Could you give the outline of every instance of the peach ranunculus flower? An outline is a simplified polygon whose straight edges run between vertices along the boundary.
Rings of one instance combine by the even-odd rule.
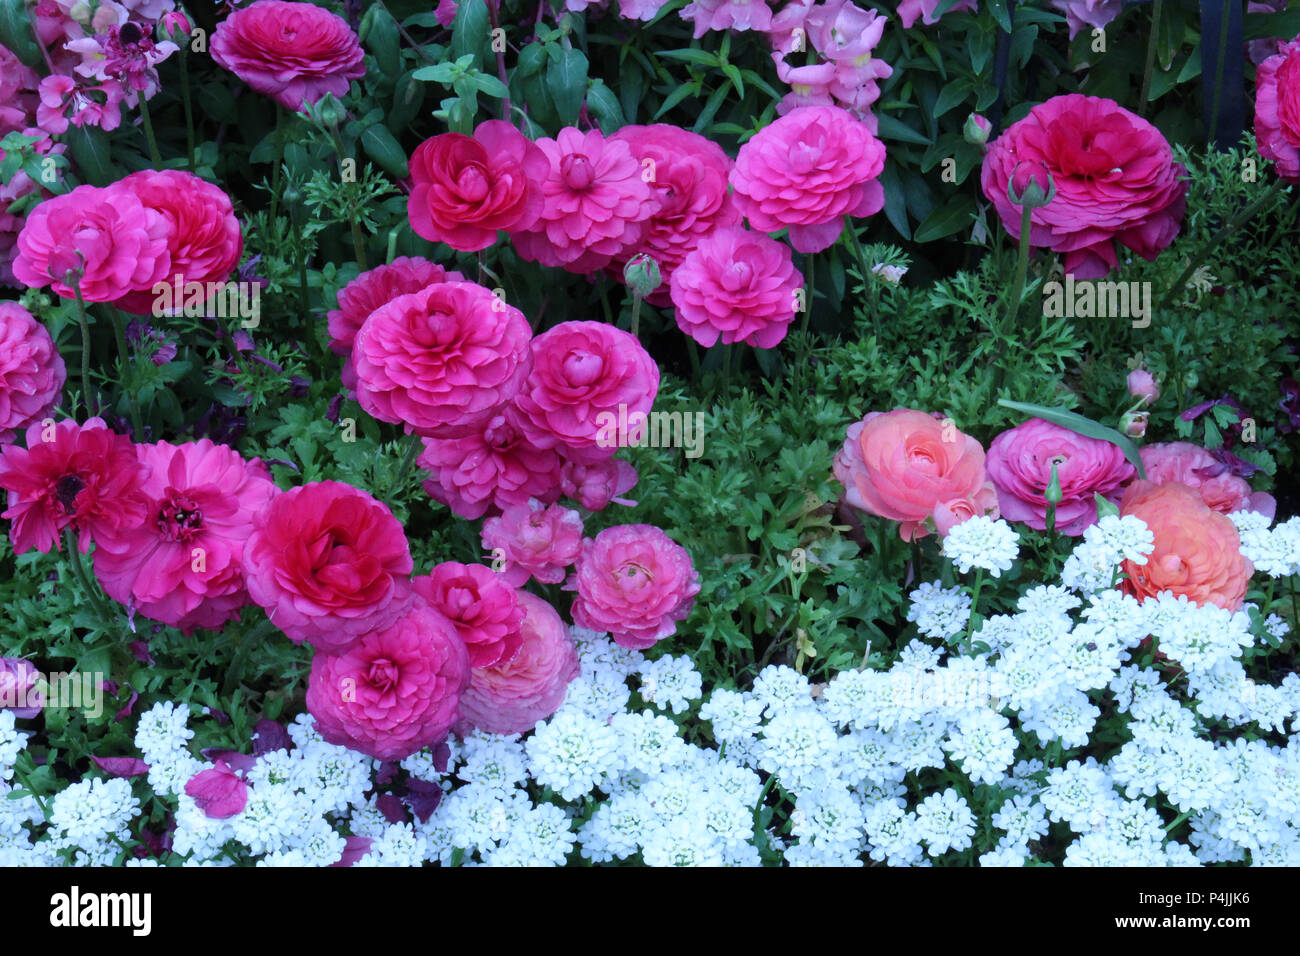
[[[1154,537],[1154,549],[1143,566],[1126,560],[1121,567],[1128,577],[1123,586],[1126,591],[1141,599],[1167,591],[1199,604],[1211,603],[1231,611],[1240,609],[1254,567],[1240,552],[1240,541],[1233,523],[1224,515],[1207,506],[1198,491],[1176,482],[1157,483],[1138,479],[1129,486],[1122,501],[1121,514],[1136,516],[1146,523]]]
[[[928,535],[933,529],[945,536],[950,528],[973,515],[998,514],[996,490],[985,474],[985,452],[977,440],[957,430],[951,422],[917,410],[900,409],[885,413],[874,412],[848,428],[846,442],[834,460],[834,475],[845,486],[847,503],[861,510],[900,522],[900,537],[909,541]]]

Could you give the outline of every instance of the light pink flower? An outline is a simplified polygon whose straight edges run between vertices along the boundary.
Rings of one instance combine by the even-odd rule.
[[[577,650],[559,614],[546,601],[527,592],[520,591],[518,601],[525,615],[520,626],[521,647],[513,658],[489,667],[474,669],[468,686],[461,699],[462,720],[455,729],[463,735],[475,729],[489,733],[507,735],[527,732],[557,711],[564,700],[568,684],[581,672]]]
[[[583,522],[578,512],[555,504],[544,506],[534,499],[525,505],[509,507],[499,516],[486,519],[482,529],[482,541],[502,579],[514,587],[522,587],[531,577],[542,583],[560,583],[564,578],[566,569],[576,561],[582,549]]]
[[[897,9],[897,13],[904,27],[910,29],[919,17],[926,26],[936,24],[940,18],[934,15],[942,0],[901,0]],[[972,11],[977,10],[977,4],[972,0],[962,0],[949,9],[949,13],[963,10]]]
[[[694,23],[694,35],[697,39],[703,37],[706,32],[728,30],[747,30],[766,31],[772,26],[772,12],[766,0],[694,0],[678,12],[681,19]]]
[[[734,227],[717,230],[705,238],[674,273],[671,287],[677,325],[698,343],[709,348],[720,339],[725,345],[741,341],[759,348],[772,348],[783,339],[799,305],[797,294],[803,286],[802,276],[795,270],[789,248],[762,233]]]
[[[1127,375],[1126,384],[1131,396],[1142,399],[1146,405],[1153,404],[1160,395],[1159,387],[1151,373],[1144,369],[1135,369]]]
[[[66,131],[70,123],[78,127],[89,125],[110,132],[120,126],[123,95],[120,85],[111,82],[98,85],[80,84],[72,77],[64,74],[54,74],[41,79],[39,87],[39,103],[36,114],[37,123],[52,135],[60,135]]]
[[[19,431],[42,419],[58,404],[66,379],[65,364],[47,329],[17,302],[0,302],[0,446],[12,442]]]
[[[884,192],[878,178],[884,167],[885,147],[863,123],[839,107],[811,106],[796,109],[764,128],[741,147],[731,177],[737,205],[755,230],[772,233],[788,226],[791,244],[800,252],[819,252],[834,243],[842,231],[845,215],[860,217],[871,215],[883,208]]]
[[[1071,41],[1081,30],[1103,29],[1121,13],[1123,5],[1122,0],[1052,0],[1052,5],[1066,16]]]
[[[411,583],[414,591],[450,621],[466,645],[472,668],[484,668],[507,664],[515,657],[523,640],[519,627],[524,615],[516,589],[485,565],[444,562],[432,568],[431,574],[414,578]]]
[[[1253,492],[1248,482],[1230,471],[1229,467],[1205,449],[1186,441],[1145,445],[1139,450],[1149,481],[1158,484],[1176,482],[1197,491],[1206,505],[1216,511],[1226,514],[1242,510],[1256,511],[1272,519],[1276,513],[1276,500],[1265,492]]]

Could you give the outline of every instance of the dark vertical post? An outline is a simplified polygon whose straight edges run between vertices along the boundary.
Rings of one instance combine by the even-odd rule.
[[[1230,148],[1238,142],[1244,127],[1245,91],[1244,73],[1243,0],[1200,0],[1201,28],[1203,119],[1207,144],[1221,150]]]

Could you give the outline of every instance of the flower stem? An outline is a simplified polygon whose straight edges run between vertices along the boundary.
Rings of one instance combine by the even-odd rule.
[[[276,121],[274,133],[276,144],[276,148],[271,187],[271,204],[267,222],[268,233],[272,228],[277,215],[282,171],[284,148],[283,128],[284,108],[277,102],[276,109]]]
[[[77,305],[82,344],[81,367],[81,378],[84,404],[88,415],[94,414],[94,408],[92,404],[89,374],[90,336],[85,302],[80,289],[79,278],[73,285]]]
[[[193,172],[197,163],[195,148],[195,133],[189,80],[187,55],[189,51],[186,45],[182,44],[180,48],[179,73],[186,128],[186,166],[189,171]]]
[[[971,612],[965,637],[965,643],[969,644],[973,637],[975,627],[978,617],[978,603],[984,581],[984,568],[977,568],[975,581],[972,590]]]
[[[642,300],[641,296],[633,292],[633,302],[630,332],[633,337],[637,337],[639,329],[639,321],[642,304]]]
[[[139,103],[143,129],[147,143],[152,164],[156,168],[162,168],[162,160],[158,149],[146,96],[142,91],[139,95]]]
[[[698,382],[701,375],[701,368],[698,350],[695,340],[688,336],[686,341],[688,357],[690,362],[694,380]]]
[[[1153,0],[1152,18],[1138,109],[1138,115],[1145,118],[1149,101],[1149,96],[1156,55],[1162,9],[1162,0]]]
[[[1027,275],[1029,257],[1032,207],[1027,205],[1022,208],[1022,216],[1019,243],[1018,259],[1016,276],[1012,289],[1012,296],[1009,303],[1008,316],[1010,326],[1014,328],[1018,317],[1024,285]]]
[[[121,314],[113,309],[112,324],[117,347],[122,367],[122,373],[124,380],[128,370],[132,365],[123,330]],[[139,410],[134,400],[128,395],[128,406],[133,429],[133,440],[138,443],[144,441],[144,431]]]
[[[63,528],[63,540],[70,568],[73,576],[97,615],[105,622],[112,620],[113,615],[104,602],[83,563],[76,537],[71,528]]]

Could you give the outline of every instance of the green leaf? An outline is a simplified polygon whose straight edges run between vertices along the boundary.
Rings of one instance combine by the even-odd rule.
[[[1069,410],[999,399],[999,405],[1030,416],[1040,418],[1088,437],[1109,442],[1116,445],[1135,468],[1139,477],[1145,479],[1146,475],[1138,447],[1130,438],[1111,428]]]
[[[699,83],[688,83],[678,87],[669,95],[653,118],[656,122],[667,112],[688,96],[699,94]]]
[[[940,205],[917,227],[913,238],[917,242],[922,243],[934,241],[952,235],[970,227],[976,206],[970,196],[962,194]]]
[[[79,127],[70,125],[63,138],[82,178],[92,185],[105,186],[117,178],[112,169],[107,135],[100,130],[89,126]]]
[[[1006,0],[988,0],[987,4],[1000,28],[1007,33],[1012,33],[1012,24],[1011,17]]]
[[[1094,498],[1096,503],[1098,519],[1110,515],[1118,515],[1119,511],[1118,507],[1112,502],[1098,493],[1094,492]]]
[[[603,134],[608,136],[626,124],[622,108],[617,97],[600,79],[594,79],[587,92],[586,102],[589,110],[595,117]]]
[[[654,56],[658,58],[665,58],[681,60],[707,67],[715,67],[720,63],[717,55],[703,50],[686,48],[682,49],[656,52]]]
[[[400,37],[397,22],[383,5],[372,5],[366,12],[361,26],[370,28],[363,42],[373,55],[380,73],[390,80],[395,79],[401,72],[401,54]]]
[[[535,42],[524,45],[520,52],[514,74],[526,77],[539,74],[547,61],[547,53],[546,44]]]
[[[969,79],[962,78],[945,85],[940,91],[934,106],[933,116],[937,118],[942,116],[967,99],[972,89],[973,85]]]
[[[24,64],[30,67],[36,67],[42,59],[40,50],[35,41],[31,21],[23,0],[0,0],[0,42],[6,47]]]
[[[896,166],[892,163],[887,163],[882,173],[880,181],[885,193],[885,202],[884,211],[889,221],[905,240],[910,240],[912,235],[906,211],[906,203]]]
[[[452,24],[452,39],[449,54],[454,61],[464,56],[474,56],[477,61],[477,55],[489,34],[489,16],[484,0],[462,0]]]
[[[878,134],[880,138],[926,146],[930,145],[931,141],[922,134],[914,130],[897,118],[882,113],[878,115]]]
[[[506,86],[498,77],[485,73],[475,77],[475,82],[479,90],[491,97],[498,99],[505,98],[508,94],[508,90]]]
[[[546,73],[547,85],[560,120],[567,125],[576,125],[587,90],[588,64],[586,56],[578,49],[565,49],[548,65]]]
[[[363,131],[360,138],[362,146],[368,156],[390,175],[397,179],[404,179],[410,174],[405,152],[386,126],[376,123]]]

